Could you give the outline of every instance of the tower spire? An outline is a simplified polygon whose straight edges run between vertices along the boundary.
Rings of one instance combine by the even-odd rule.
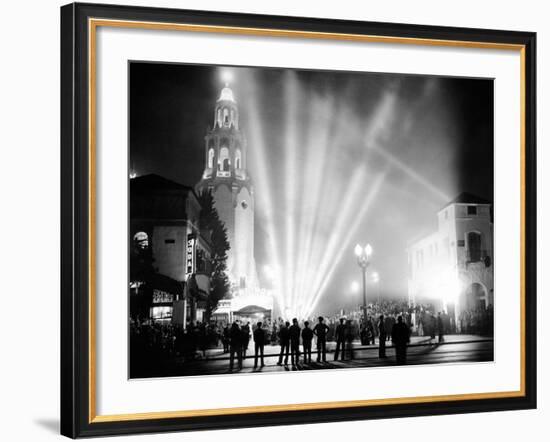
[[[258,282],[255,265],[254,252],[254,197],[252,183],[247,171],[247,147],[246,138],[239,126],[239,111],[233,92],[229,85],[229,79],[224,78],[224,85],[215,104],[213,128],[205,135],[205,167],[201,181],[197,185],[198,194],[207,191],[212,192],[216,209],[226,229],[230,246],[227,262],[230,278],[235,288],[245,292],[251,293],[258,288]]]

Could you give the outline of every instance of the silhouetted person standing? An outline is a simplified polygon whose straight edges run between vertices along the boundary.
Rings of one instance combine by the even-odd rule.
[[[292,322],[294,323],[290,326],[289,330],[290,340],[291,362],[293,366],[298,364],[299,360],[299,350],[300,334],[301,330],[299,326],[297,318],[293,318]]]
[[[258,322],[256,329],[254,331],[253,335],[255,351],[254,360],[254,368],[257,368],[258,360],[258,354],[261,358],[261,367],[264,367],[264,354],[265,336],[265,332],[262,328],[262,322]]]
[[[346,346],[342,350],[342,359],[345,359],[345,352],[346,347],[348,352],[350,361],[354,359],[353,350],[353,341],[355,337],[352,321],[348,319],[346,323],[346,326],[344,331],[345,337]]]
[[[280,346],[281,346],[279,358],[277,365],[282,365],[283,359],[283,354],[285,357],[284,363],[287,365],[288,361],[290,343],[290,339],[289,326],[290,324],[287,320],[284,325],[280,327],[279,334]]]
[[[386,358],[385,348],[386,342],[386,332],[384,316],[380,315],[378,323],[379,335],[379,358]]]
[[[309,327],[309,322],[305,320],[304,327],[301,333],[303,346],[304,358],[304,363],[311,363],[311,351],[312,347],[313,331]]]
[[[384,323],[387,336],[387,340],[388,342],[391,338],[391,331],[393,330],[393,326],[395,323],[394,318],[390,315],[389,315],[385,317],[385,321]]]
[[[441,343],[444,341],[444,322],[442,317],[441,312],[439,312],[437,318],[438,338],[438,342]]]
[[[407,345],[410,340],[410,330],[408,326],[403,322],[402,316],[398,316],[397,323],[393,326],[392,331],[392,341],[395,348],[396,356],[396,360],[397,364],[402,365],[406,364],[406,359]]]
[[[226,353],[229,351],[230,335],[230,329],[229,325],[225,325],[223,329],[222,344],[223,342],[223,352]]]
[[[230,331],[229,335],[230,341],[230,371],[232,371],[234,366],[234,360],[235,356],[237,357],[239,370],[242,368],[242,349],[241,340],[242,332],[239,326],[236,322],[233,322]]]
[[[372,320],[370,316],[368,316],[367,321],[367,345],[371,345],[371,341],[374,346],[375,343],[375,337],[374,326]]]
[[[346,336],[346,327],[344,318],[340,318],[340,324],[336,328],[335,334],[336,342],[336,347],[335,351],[334,360],[338,360],[338,357],[341,349],[342,352],[342,360],[344,360]]]
[[[324,322],[324,317],[318,317],[318,323],[313,330],[313,331],[317,338],[317,362],[326,362],[326,336],[329,328]]]
[[[250,338],[250,329],[249,322],[241,327],[242,337],[241,341],[242,339],[241,345],[242,343],[242,349],[243,359],[246,358],[246,354],[248,349]]]

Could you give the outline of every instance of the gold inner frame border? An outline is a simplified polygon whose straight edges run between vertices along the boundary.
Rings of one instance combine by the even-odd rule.
[[[88,18],[88,73],[89,115],[88,121],[89,135],[88,143],[89,175],[89,229],[88,233],[89,247],[89,319],[89,352],[88,419],[90,424],[95,423],[208,416],[233,415],[252,413],[265,413],[359,407],[451,401],[476,400],[523,397],[526,391],[525,350],[525,316],[526,312],[525,293],[525,175],[526,123],[525,119],[526,105],[526,45],[518,44],[384,36],[258,28],[121,20]],[[520,390],[512,391],[411,397],[276,405],[253,406],[215,409],[192,409],[188,410],[100,415],[96,414],[96,287],[95,282],[96,264],[96,127],[96,37],[98,27],[107,27],[194,32],[272,37],[282,37],[380,43],[401,44],[506,50],[519,52],[520,58],[520,204],[520,344]]]

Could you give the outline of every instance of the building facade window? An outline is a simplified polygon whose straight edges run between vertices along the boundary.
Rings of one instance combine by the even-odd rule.
[[[223,108],[223,122],[224,126],[228,127],[230,124],[229,109],[227,108]]]
[[[210,148],[208,152],[208,168],[212,169],[213,167],[214,153],[214,149],[212,148]]]
[[[417,268],[419,269],[423,268],[424,264],[424,255],[423,250],[418,250],[416,254]]]
[[[481,234],[477,232],[470,232],[467,234],[468,254],[468,261],[473,262],[479,262],[482,256],[481,249]]]
[[[218,160],[218,171],[223,172],[229,172],[230,168],[230,166],[229,151],[227,147],[221,147],[220,152]]]
[[[235,155],[235,167],[236,169],[240,169],[241,167],[241,153],[240,149],[237,149]]]
[[[477,206],[467,206],[467,214],[470,215],[477,215]]]

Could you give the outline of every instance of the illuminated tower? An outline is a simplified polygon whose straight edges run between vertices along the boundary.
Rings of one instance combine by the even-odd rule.
[[[230,247],[228,254],[227,266],[233,287],[243,294],[252,294],[257,290],[258,285],[254,253],[254,195],[251,180],[247,171],[247,146],[246,139],[239,126],[239,114],[237,104],[232,91],[226,82],[215,105],[213,126],[205,135],[205,167],[201,181],[197,185],[197,192],[211,191],[217,211],[226,228]]]

